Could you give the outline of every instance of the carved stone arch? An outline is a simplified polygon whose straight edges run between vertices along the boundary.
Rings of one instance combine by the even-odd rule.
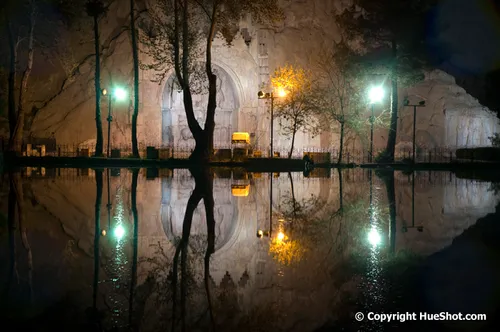
[[[241,88],[241,83],[233,71],[223,64],[214,61],[212,64],[214,73],[217,77],[217,107],[215,117],[216,126],[214,134],[214,146],[226,146],[230,144],[230,136],[232,131],[237,131],[238,127],[238,121],[242,95]],[[177,146],[193,146],[194,144],[191,133],[188,128],[183,102],[182,103],[183,96],[182,91],[176,82],[175,73],[171,70],[163,87],[161,96],[162,126],[162,145]],[[195,110],[195,115],[201,125],[204,125],[206,113],[206,104],[208,99],[206,94],[193,94],[193,106]]]

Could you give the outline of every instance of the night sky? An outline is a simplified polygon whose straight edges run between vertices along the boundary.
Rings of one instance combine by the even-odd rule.
[[[449,48],[450,58],[447,65],[454,68],[454,70],[464,73],[479,75],[500,68],[500,0],[444,0],[441,6],[437,9],[435,17],[436,29],[442,32],[438,35],[440,40],[448,44]]]

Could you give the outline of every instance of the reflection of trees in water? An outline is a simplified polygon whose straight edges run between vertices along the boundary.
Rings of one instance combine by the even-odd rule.
[[[295,199],[293,179],[289,173],[290,189],[282,200],[281,207],[283,222],[283,230],[286,238],[281,241],[273,237],[270,246],[270,252],[279,263],[286,265],[297,263],[306,258],[308,254],[315,256],[319,255],[322,250],[326,255],[333,254],[338,255],[357,248],[362,248],[366,231],[369,227],[369,205],[366,195],[352,195],[344,193],[345,188],[342,171],[338,170],[339,183],[338,206],[329,206],[320,214],[314,214],[319,208],[326,205],[324,200],[313,194],[300,200]],[[379,195],[374,195],[374,212],[384,219],[387,211],[381,204]]]
[[[33,261],[32,252],[28,237],[28,232],[25,221],[25,211],[23,185],[21,175],[18,171],[17,173],[9,173],[8,215],[7,218],[9,238],[9,244],[10,258],[8,282],[5,290],[5,294],[9,293],[14,282],[19,285],[21,279],[18,272],[17,255],[17,247],[15,230],[19,230],[22,245],[25,250],[28,270],[28,274],[27,278],[30,301],[34,302],[33,277]]]
[[[169,248],[165,248],[160,242],[151,246],[154,250],[153,255],[140,261],[140,264],[147,265],[149,271],[146,282],[151,284],[151,288],[148,289],[146,308],[143,317],[141,317],[141,324],[145,330],[170,330],[173,321],[175,326],[178,326],[181,318],[173,314],[172,309],[174,301],[174,295],[173,286],[177,284],[174,280],[172,260],[173,256]],[[196,268],[200,266],[202,260],[200,256],[190,252],[186,257],[186,268],[183,276],[185,285],[187,290],[185,294],[187,303],[190,309],[190,316],[188,321],[197,321],[204,315],[206,310],[200,309],[199,300],[204,298],[199,295],[204,293],[202,281]],[[181,242],[177,240],[177,245]]]
[[[294,270],[287,279],[293,284],[269,284],[263,289],[256,288],[254,279],[247,287],[248,274],[237,280],[227,273],[218,285],[209,277],[210,241],[206,236],[190,234],[190,222],[194,210],[211,188],[203,176],[195,175],[196,186],[189,200],[184,219],[182,236],[175,241],[175,254],[170,247],[155,246],[155,254],[143,262],[151,266],[149,280],[154,282],[149,298],[148,310],[142,319],[143,324],[151,323],[151,330],[163,329],[172,330],[206,330],[211,324],[211,312],[218,331],[263,331],[288,329],[293,322],[300,331],[301,318],[287,316],[289,308],[278,300],[282,291],[291,291],[297,296],[303,296],[317,291],[327,293],[328,308],[337,308],[341,297],[350,297],[356,290],[350,288],[356,280],[352,281],[354,270],[344,263],[352,257],[351,252],[362,252],[366,241],[366,233],[369,223],[367,196],[352,195],[351,191],[359,188],[340,185],[339,191],[346,190],[348,194],[338,193],[343,197],[339,206],[333,204],[327,207],[321,199],[313,195],[300,200],[296,199],[292,189],[282,202],[283,231],[286,235],[279,244],[275,239],[271,241],[270,254],[275,254],[279,269],[286,272]],[[247,303],[240,297],[254,290],[263,294],[252,293],[252,298],[259,297],[258,303]],[[381,218],[388,212],[376,200]],[[314,215],[309,211],[318,211],[317,205],[322,205],[322,213]],[[160,327],[155,323],[160,317],[162,321]],[[207,234],[215,234],[213,226]],[[300,280],[312,280],[309,282],[300,282]]]

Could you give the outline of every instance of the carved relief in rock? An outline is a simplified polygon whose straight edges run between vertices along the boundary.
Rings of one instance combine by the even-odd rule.
[[[183,95],[178,88],[173,77],[168,78],[163,97],[162,138],[164,145],[173,145],[190,146],[195,144],[188,126],[183,103]],[[231,127],[239,107],[235,84],[225,70],[218,66],[214,65],[214,73],[217,77],[217,105],[215,121],[216,121],[214,140],[214,145],[225,145],[230,144],[229,128]],[[206,82],[199,81],[200,88],[192,96],[195,117],[203,128],[205,122],[208,97],[206,86]],[[205,79],[205,75],[200,75],[201,80]]]

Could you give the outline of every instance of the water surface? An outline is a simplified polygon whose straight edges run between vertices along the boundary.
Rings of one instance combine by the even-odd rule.
[[[498,196],[492,183],[461,179],[448,172],[377,173],[359,169],[343,170],[316,170],[306,177],[301,173],[247,173],[241,170],[218,169],[210,171],[127,169],[29,169],[16,174],[4,174],[1,186],[0,257],[3,267],[0,277],[2,287],[1,314],[8,330],[73,330],[206,331],[214,328],[218,331],[351,331],[419,330],[423,329],[476,331],[496,328],[495,315],[499,302],[500,281]],[[367,319],[368,312],[385,313],[486,313],[488,320],[480,322],[378,322]],[[357,311],[365,314],[364,320],[359,322],[354,318]]]

